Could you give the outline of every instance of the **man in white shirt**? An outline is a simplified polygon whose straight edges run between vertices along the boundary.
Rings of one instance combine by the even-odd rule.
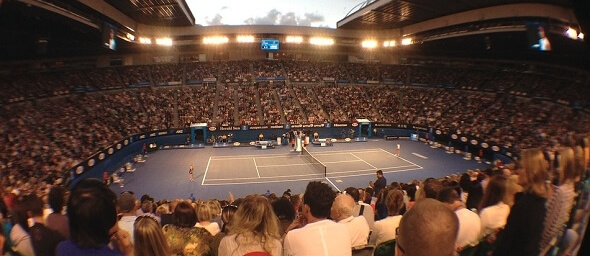
[[[353,216],[355,217],[359,216],[363,216],[367,222],[369,226],[370,230],[373,230],[374,224],[374,219],[375,215],[373,209],[370,205],[363,202],[361,198],[362,196],[364,199],[364,195],[361,196],[359,190],[353,187],[349,187],[345,189],[345,190],[348,195],[351,196],[356,203],[353,212]]]
[[[457,236],[456,244],[459,249],[467,246],[474,246],[478,244],[481,231],[481,221],[479,215],[465,208],[464,204],[461,201],[457,191],[452,187],[445,187],[439,192],[438,199],[446,205],[450,209],[454,211],[459,221],[459,229]]]
[[[346,194],[340,194],[335,199],[331,209],[331,218],[338,223],[346,225],[350,233],[352,245],[352,247],[362,246],[367,244],[370,231],[369,226],[367,222],[363,216],[354,217],[353,212],[355,205],[354,199],[350,196]]]
[[[351,240],[348,229],[345,225],[328,220],[332,204],[336,196],[335,192],[326,184],[319,181],[312,181],[308,185],[304,194],[302,205],[302,211],[300,215],[287,229],[288,232],[285,237],[283,242],[284,256],[330,256],[334,255],[343,256],[352,256],[352,249]]]
[[[117,201],[117,207],[118,213],[122,216],[118,222],[119,228],[127,231],[130,235],[130,241],[134,244],[134,223],[137,217],[136,214],[137,206],[136,202],[137,200],[135,196],[130,192],[123,192],[119,197]]]

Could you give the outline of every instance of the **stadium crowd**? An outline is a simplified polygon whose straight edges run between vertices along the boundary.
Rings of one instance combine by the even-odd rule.
[[[462,174],[407,182],[388,181],[383,172],[376,171],[377,179],[366,187],[349,187],[339,193],[326,183],[312,180],[300,194],[287,190],[281,194],[249,195],[237,199],[230,193],[229,199],[189,199],[157,200],[147,194],[140,197],[129,190],[117,195],[100,179],[88,179],[81,181],[69,192],[59,184],[48,184],[40,190],[3,189],[0,193],[0,212],[3,223],[0,235],[1,255],[79,255],[90,253],[94,255],[243,255],[256,252],[266,255],[364,255],[362,251],[377,255],[456,255],[543,255],[553,249],[566,254],[579,247],[589,213],[587,209],[590,193],[588,183],[590,151],[587,138],[568,135],[553,157],[548,159],[540,148],[523,150],[521,161],[484,170],[470,170]]]
[[[491,172],[468,173],[462,184],[460,176],[435,179],[436,194],[426,191],[417,194],[437,199],[457,214],[459,224],[463,215],[475,220],[474,215],[461,210],[475,208],[483,224],[485,214],[481,206],[488,196],[485,184],[514,182],[516,169],[522,177],[530,171],[546,180],[554,180],[554,186],[547,188],[528,183],[522,188],[529,203],[517,209],[519,200],[505,199],[506,205],[514,207],[508,215],[505,205],[500,207],[506,216],[505,231],[492,238],[499,226],[483,226],[477,237],[452,245],[453,251],[483,243],[481,239],[498,241],[491,250],[504,250],[500,255],[532,255],[546,248],[552,238],[562,233],[567,214],[556,210],[569,211],[579,190],[572,192],[589,163],[580,160],[579,151],[575,146],[588,147],[588,141],[570,139],[580,134],[587,134],[590,120],[581,108],[588,106],[587,88],[582,87],[588,78],[571,81],[552,73],[540,74],[543,68],[521,70],[516,67],[499,65],[505,70],[484,71],[465,67],[454,69],[443,66],[356,64],[297,62],[266,62],[237,61],[153,66],[72,70],[3,76],[0,81],[0,178],[4,217],[12,216],[12,226],[24,237],[44,234],[26,223],[27,210],[38,215],[39,201],[51,204],[51,191],[62,184],[61,174],[100,150],[132,134],[174,127],[192,122],[205,122],[213,125],[348,122],[364,117],[376,122],[411,124],[435,128],[452,133],[459,131],[503,146],[515,152],[526,152],[526,148],[540,148],[544,152],[559,152],[561,157],[573,156],[573,172],[563,159],[558,169],[553,170],[540,160],[505,168]],[[162,249],[171,255],[182,255],[188,242],[199,255],[241,255],[252,248],[276,255],[310,255],[300,240],[313,234],[312,223],[324,223],[314,229],[339,230],[328,218],[350,220],[350,200],[318,184],[310,184],[305,194],[324,193],[331,202],[294,201],[301,196],[268,197],[263,200],[254,195],[231,202],[184,200],[153,202],[151,206],[141,207],[145,200],[133,200],[133,206],[126,205],[128,212],[122,212],[122,194],[114,207],[111,200],[105,200],[105,213],[117,208],[119,214],[142,210],[136,217],[149,213],[164,227]],[[5,240],[5,251],[14,245],[21,255],[46,255],[35,253],[35,246],[54,246],[60,255],[92,247],[110,251],[105,246],[113,237],[130,238],[133,230],[112,230],[112,216],[80,216],[75,207],[89,207],[74,199],[87,191],[101,200],[113,197],[110,191],[90,182],[70,192],[67,216],[71,218],[101,218],[103,226],[85,230],[69,228],[70,235],[53,236],[68,240],[57,247],[57,240],[19,250],[12,235],[0,236],[0,241]],[[422,248],[408,240],[413,235],[399,222],[417,200],[412,194],[430,187],[430,179],[410,184],[392,184],[378,194],[368,196],[367,204],[377,213],[376,220],[384,219],[398,224],[408,239],[398,240],[398,249]],[[517,234],[523,223],[518,221],[526,207],[538,207],[544,214],[533,220],[550,231],[539,230],[540,237],[521,249],[527,252],[515,251],[515,238],[504,238]],[[225,208],[238,208],[234,215],[243,218],[257,214],[272,216],[261,233],[252,226],[233,224],[228,219],[221,221]],[[271,205],[288,200],[299,213],[269,213],[264,207],[240,208],[240,204]],[[118,239],[115,243],[120,253],[145,250],[140,240]],[[377,237],[360,236],[374,244],[395,238],[378,230],[376,221],[370,228]],[[352,248],[357,240],[338,231],[340,244],[327,246],[335,249]],[[192,219],[180,221],[168,213],[156,215],[157,208],[166,213],[186,204],[183,212]],[[286,74],[288,84],[252,81],[253,77],[274,77]],[[186,82],[221,77],[216,84],[190,84]],[[213,213],[199,215],[199,210],[208,204],[217,205]],[[191,228],[198,223],[203,226],[217,225],[221,232]],[[184,85],[159,87],[153,85],[184,80]],[[470,203],[468,195],[483,193],[478,203]],[[381,81],[377,84],[338,83],[342,81]],[[427,212],[441,205],[437,202],[426,202]],[[188,231],[196,241],[178,241]],[[580,106],[557,104],[566,99]],[[558,223],[548,223],[548,216],[557,216]],[[458,193],[443,187],[461,187]],[[569,200],[554,200],[556,193]],[[36,223],[49,226],[41,217]],[[360,196],[352,202],[364,201],[365,196]],[[140,84],[145,88],[130,88]],[[318,238],[317,243],[329,243]],[[552,174],[541,173],[550,169]],[[571,146],[573,152],[563,146]],[[91,230],[98,234],[86,234]]]

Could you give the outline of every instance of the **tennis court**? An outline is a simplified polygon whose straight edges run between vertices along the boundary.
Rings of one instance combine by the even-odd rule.
[[[356,187],[367,187],[369,181],[375,181],[375,170],[382,169],[389,183],[394,181],[403,182],[430,177],[442,177],[446,175],[460,173],[468,169],[484,168],[488,165],[471,160],[464,160],[462,155],[448,154],[443,149],[434,149],[425,144],[408,140],[399,140],[394,142],[383,140],[372,140],[365,143],[340,143],[331,147],[307,146],[310,152],[309,156],[289,151],[291,147],[278,147],[274,149],[262,150],[252,147],[218,148],[209,147],[198,149],[160,150],[149,154],[146,162],[135,165],[136,171],[124,175],[124,188],[115,183],[110,187],[118,193],[129,190],[139,194],[148,194],[160,199],[186,198],[192,193],[198,198],[225,198],[231,193],[237,197],[255,193],[263,194],[268,191],[278,193],[290,189],[295,193],[302,193],[309,181],[318,180],[329,183],[337,190],[351,186]],[[189,180],[188,168],[189,164],[194,164],[194,181]],[[398,143],[402,145],[401,158],[394,155]]]
[[[214,156],[210,157],[201,185],[221,185],[278,182],[306,180],[314,179],[333,178],[367,175],[374,175],[376,170],[383,170],[384,173],[399,172],[422,169],[422,167],[407,160],[396,156],[381,148],[344,150],[336,151],[308,152],[304,150],[303,154],[297,153],[241,156],[237,157],[229,156]]]

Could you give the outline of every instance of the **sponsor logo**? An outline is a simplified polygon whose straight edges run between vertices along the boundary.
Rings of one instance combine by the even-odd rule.
[[[393,127],[393,124],[380,123],[376,123],[375,125],[374,123],[374,127]]]
[[[352,123],[353,128],[354,127],[356,127],[360,124],[356,123]]]
[[[158,136],[164,135],[167,135],[167,132],[165,131],[161,132],[160,133],[159,131]]]
[[[153,137],[156,136],[156,133],[153,133],[149,134],[149,137]]]
[[[239,131],[241,128],[238,126],[227,126],[225,127],[219,127],[219,130],[222,131]]]
[[[181,134],[185,132],[182,130],[176,130],[175,133],[177,134]]]
[[[333,127],[348,127],[348,124],[333,124]]]
[[[271,128],[269,129],[283,129],[283,125],[273,125],[269,127]]]
[[[139,139],[144,139],[147,137],[145,135],[141,135],[140,137],[139,135]]]
[[[217,127],[209,127],[209,129],[208,127],[209,131],[216,131],[217,129]]]
[[[304,126],[301,124],[295,124],[291,125],[291,128],[301,128]]]

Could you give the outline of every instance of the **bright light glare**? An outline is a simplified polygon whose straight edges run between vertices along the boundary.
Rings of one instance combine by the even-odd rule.
[[[131,40],[129,41],[134,41],[135,40],[135,36],[133,34],[127,33],[126,34],[127,39]]]
[[[288,43],[295,43],[299,44],[303,42],[303,37],[299,36],[287,36],[285,41]]]
[[[413,42],[412,38],[404,38],[401,40],[401,44],[404,45],[411,45]]]
[[[383,47],[392,47],[396,46],[396,41],[394,40],[390,40],[392,41],[384,41],[383,43]]]
[[[157,38],[156,40],[156,44],[159,45],[168,46],[172,46],[173,42],[171,38]]]
[[[580,32],[578,35],[578,37],[580,40],[584,40],[584,33]]]
[[[334,39],[330,38],[318,37],[313,37],[309,39],[310,44],[315,45],[325,45],[323,46],[329,45],[333,45],[334,43]]]
[[[152,44],[152,40],[150,38],[140,37],[139,40],[140,43],[143,44]]]
[[[574,39],[574,40],[578,38],[578,35],[576,30],[570,27],[570,28],[567,29],[566,34],[570,39]]]
[[[210,36],[212,37],[207,37],[203,38],[203,43],[206,44],[221,44],[228,43],[229,41],[229,39],[227,37],[223,36]]]
[[[361,44],[363,48],[376,48],[377,46],[377,41],[373,40],[366,40],[361,43]]]
[[[250,35],[238,35],[236,39],[237,39],[237,42],[242,43],[250,43],[254,42],[255,39],[254,36]]]

